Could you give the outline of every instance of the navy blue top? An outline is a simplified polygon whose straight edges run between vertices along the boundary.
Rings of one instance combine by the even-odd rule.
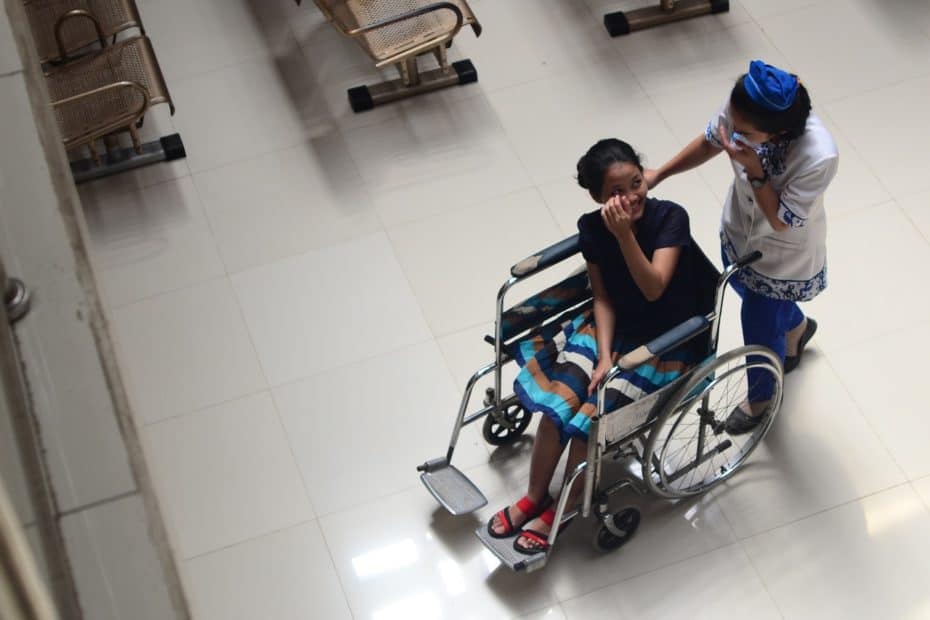
[[[598,265],[608,295],[616,315],[615,338],[622,339],[625,351],[645,343],[698,313],[698,297],[688,250],[691,244],[689,218],[684,208],[673,202],[647,197],[641,219],[636,222],[635,237],[647,259],[651,261],[655,250],[664,247],[683,247],[671,281],[661,297],[653,303],[647,300],[635,282],[625,262],[618,241],[606,227],[599,210],[583,215],[578,221],[580,247],[585,260]]]

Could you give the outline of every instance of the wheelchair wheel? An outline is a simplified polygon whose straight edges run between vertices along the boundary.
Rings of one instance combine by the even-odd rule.
[[[606,517],[611,525],[602,522],[595,531],[592,542],[595,549],[601,552],[607,552],[615,550],[622,546],[632,538],[636,531],[640,522],[640,513],[638,509],[630,507],[615,513]]]
[[[650,432],[643,454],[643,478],[650,490],[664,498],[680,498],[698,494],[729,477],[744,463],[768,431],[780,407],[782,395],[783,377],[781,362],[771,349],[753,345],[734,349],[697,368],[661,408]],[[731,436],[725,429],[725,421],[732,410],[748,399],[750,369],[756,370],[755,382],[770,380],[773,385],[772,398],[764,419],[749,433]]]
[[[513,403],[504,407],[503,413],[499,415],[501,420],[493,413],[487,415],[484,422],[482,432],[484,439],[490,444],[496,446],[507,446],[516,441],[526,430],[532,418],[532,414],[528,412],[518,403]]]

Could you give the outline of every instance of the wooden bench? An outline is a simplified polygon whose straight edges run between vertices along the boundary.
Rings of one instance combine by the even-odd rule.
[[[471,26],[478,37],[482,28],[465,0],[454,0],[435,2],[428,0],[314,0],[323,15],[344,35],[353,38],[379,68],[391,65],[396,66],[400,74],[399,78],[372,85],[355,87],[348,90],[350,105],[356,113],[389,102],[453,85],[477,81],[477,73],[469,59],[449,64],[446,51],[453,39],[465,24]],[[418,56],[432,54],[439,64],[439,68],[420,73],[417,63]]]

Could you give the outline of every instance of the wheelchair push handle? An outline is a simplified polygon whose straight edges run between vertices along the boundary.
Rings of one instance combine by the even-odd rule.
[[[511,267],[511,275],[516,278],[523,278],[535,274],[564,260],[580,252],[579,235],[575,234],[544,249],[524,259]]]
[[[740,269],[749,265],[757,261],[762,258],[762,251],[756,250],[738,258],[734,264],[735,268]]]

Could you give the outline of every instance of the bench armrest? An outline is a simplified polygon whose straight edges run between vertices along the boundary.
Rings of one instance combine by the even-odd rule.
[[[535,274],[564,260],[580,252],[579,235],[575,234],[544,249],[531,256],[524,259],[512,266],[510,271],[512,276],[516,278],[523,278]]]
[[[617,364],[621,368],[625,370],[631,370],[673,349],[690,340],[710,327],[710,322],[706,317],[698,315],[685,321],[647,343],[621,357]]]

